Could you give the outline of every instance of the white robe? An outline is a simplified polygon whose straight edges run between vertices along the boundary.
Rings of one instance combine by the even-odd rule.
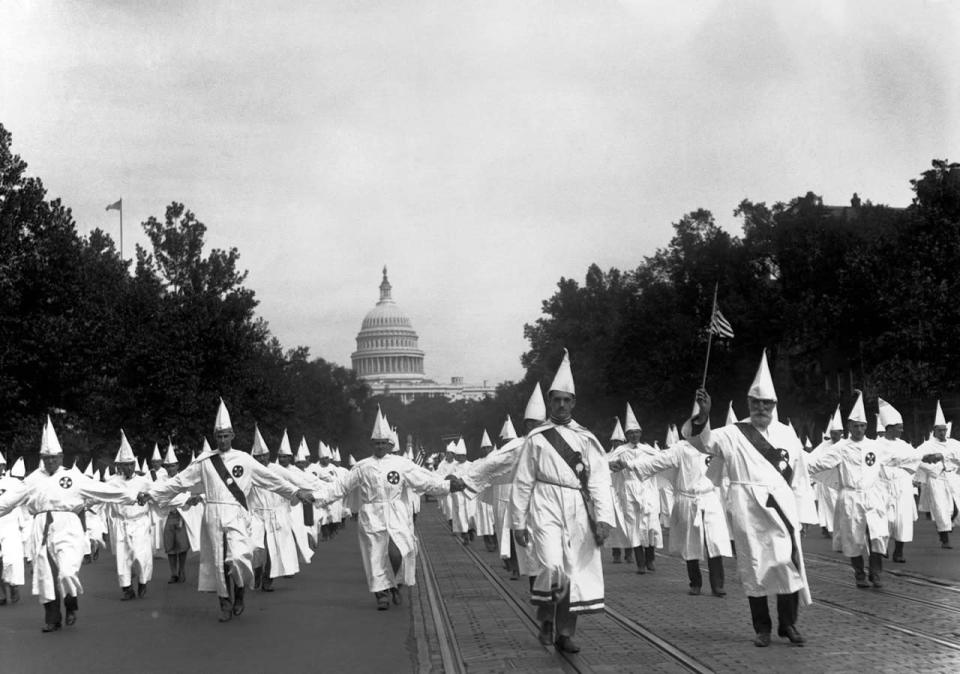
[[[881,478],[881,467],[885,465],[896,466],[913,462],[913,457],[899,457],[889,452],[887,446],[865,437],[858,442],[848,438],[840,441],[828,448],[808,464],[809,470],[815,474],[824,471],[834,471],[839,485],[839,496],[834,520],[833,549],[841,552],[848,557],[856,557],[874,552],[885,555],[889,539],[888,511],[890,494],[886,481]],[[870,537],[867,541],[867,531]]]
[[[811,600],[803,562],[797,492],[778,471],[750,442],[737,425],[732,424],[715,430],[705,427],[700,434],[688,439],[694,447],[709,454],[722,457],[730,482],[727,496],[731,528],[737,550],[738,570],[746,594],[751,597],[800,592],[801,604],[808,605]],[[766,431],[761,433],[772,446],[785,452],[784,463],[793,470],[792,484],[809,482],[802,446],[794,431],[780,422],[772,421]],[[690,421],[684,425],[684,434],[689,435]],[[796,565],[793,560],[794,550],[797,556]],[[775,502],[780,511],[773,507]]]
[[[886,484],[890,497],[888,503],[888,521],[890,536],[894,541],[909,542],[913,541],[914,523],[919,516],[913,494],[913,479],[922,457],[919,451],[901,439],[893,440],[878,438],[877,442],[886,448],[887,452],[895,456],[909,457],[909,461],[902,462],[899,466],[885,464],[881,469],[881,478]]]
[[[921,510],[929,510],[939,532],[950,532],[955,524],[960,523],[960,511],[955,519],[952,515],[960,505],[960,491],[956,480],[958,468],[960,468],[960,443],[951,439],[942,442],[934,438],[921,444],[917,451],[922,455],[931,454],[943,454],[943,460],[936,463],[921,463],[917,469],[917,474],[922,480],[923,489],[927,494],[927,499],[921,499]]]
[[[19,586],[24,584],[24,550],[21,532],[24,516],[22,508],[13,508],[9,513],[0,517],[0,558],[2,558],[2,568],[0,568],[0,579],[9,584]],[[11,489],[18,490],[21,485],[21,481],[8,475],[0,477],[0,496]]]
[[[660,517],[661,513],[661,496],[660,481],[654,476],[642,477],[634,471],[622,471],[611,475],[614,512],[616,516],[616,527],[605,545],[609,547],[621,548],[650,547],[663,548],[663,541]],[[607,461],[622,460],[626,463],[636,459],[653,457],[661,453],[658,449],[643,444],[633,445],[626,443],[618,447],[605,457]]]
[[[450,494],[452,529],[454,533],[460,534],[467,533],[472,529],[476,530],[475,521],[477,505],[477,501],[468,497],[462,492]],[[469,469],[469,464],[465,462],[456,462],[450,474],[460,476]]]
[[[201,488],[205,502],[201,539],[200,571],[198,581],[198,590],[204,592],[217,592],[219,597],[229,597],[223,566],[228,565],[231,576],[238,587],[252,586],[253,576],[252,555],[253,547],[250,538],[250,513],[234,497],[209,460],[216,452],[204,452],[183,471],[164,483],[154,482],[148,493],[163,506],[181,492]],[[246,453],[231,449],[220,454],[231,478],[248,499],[253,485],[273,491],[285,498],[292,499],[298,490],[289,480],[263,466]]]
[[[826,528],[829,533],[833,534],[836,506],[838,495],[838,485],[835,471],[825,471],[823,476],[811,474],[813,480],[815,497],[818,517],[817,522],[822,528]],[[836,443],[828,438],[818,445],[806,458],[808,464],[816,459]]]
[[[113,543],[118,581],[121,588],[131,586],[133,574],[137,576],[138,583],[146,584],[152,579],[153,567],[153,539],[151,510],[147,505],[142,506],[135,503],[126,505],[117,504],[110,506],[114,517]],[[106,483],[122,490],[136,494],[148,490],[152,483],[148,478],[135,474],[128,481],[118,474],[113,477]]]
[[[670,551],[685,560],[698,560],[721,556],[732,556],[728,525],[718,487],[707,476],[707,469],[714,457],[705,455],[686,442],[681,441],[662,451],[625,460],[629,470],[637,473],[640,478],[647,478],[658,474],[673,478],[674,505],[670,515]]]
[[[33,556],[33,578],[32,591],[43,603],[56,600],[58,591],[63,595],[76,596],[84,592],[78,576],[88,544],[78,514],[89,500],[116,503],[134,503],[137,495],[118,487],[90,479],[77,471],[66,469],[61,466],[51,475],[40,469],[33,472],[17,487],[9,488],[0,498],[0,517],[23,505],[32,519],[31,536]]]
[[[249,504],[253,517],[251,525],[252,537],[255,546],[253,563],[255,568],[263,566],[266,560],[265,554],[269,554],[271,564],[270,569],[270,577],[275,578],[294,575],[300,572],[297,548],[289,500],[269,490],[254,486],[250,493]],[[270,464],[268,468],[279,473],[282,469],[276,464]]]
[[[315,494],[319,503],[325,504],[341,499],[356,488],[360,492],[358,538],[369,590],[375,592],[388,590],[400,583],[414,584],[415,578],[415,563],[416,543],[406,489],[438,496],[449,494],[449,482],[440,474],[432,472],[401,456],[388,454],[381,458],[372,456],[358,462],[343,479],[339,477],[332,483],[323,485]],[[400,570],[395,575],[389,559],[388,551],[391,540],[404,558]]]
[[[534,582],[532,600],[536,604],[551,604],[569,585],[570,612],[575,614],[604,611],[604,583],[601,554],[590,527],[587,506],[581,491],[579,478],[543,435],[548,428],[555,428],[573,450],[579,453],[588,473],[587,488],[595,522],[615,526],[615,516],[611,497],[610,474],[602,446],[592,433],[573,421],[566,425],[558,425],[549,421],[528,434],[518,456],[511,506],[511,528],[518,530],[528,530],[531,540],[531,553],[535,558],[539,572]]]

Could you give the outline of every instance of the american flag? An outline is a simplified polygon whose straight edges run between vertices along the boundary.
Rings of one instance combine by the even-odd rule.
[[[423,447],[419,447],[415,459],[415,461],[418,465],[423,466],[426,456],[425,452]]]
[[[732,327],[727,319],[723,315],[715,303],[709,327],[710,332],[720,337],[729,338],[734,338],[734,333]]]

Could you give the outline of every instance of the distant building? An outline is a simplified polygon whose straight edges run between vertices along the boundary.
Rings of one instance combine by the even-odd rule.
[[[371,389],[374,395],[386,395],[399,397],[405,404],[422,397],[445,397],[451,400],[479,400],[495,394],[495,387],[488,385],[486,381],[479,385],[463,383],[463,377],[452,377],[450,384],[441,384],[427,378],[424,373],[424,352],[419,348],[417,332],[413,328],[410,319],[397,305],[392,298],[392,288],[384,266],[379,300],[364,318],[359,332],[356,338],[357,348],[351,355],[353,370]]]

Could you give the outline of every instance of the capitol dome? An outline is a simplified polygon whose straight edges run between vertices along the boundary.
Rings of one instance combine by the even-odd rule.
[[[363,319],[361,329],[356,338],[357,348],[351,357],[354,370],[361,379],[379,381],[415,381],[424,379],[423,369],[424,352],[418,348],[418,335],[413,328],[409,318],[392,299],[392,289],[387,276],[387,268],[383,267],[383,279],[380,285],[380,299]]]

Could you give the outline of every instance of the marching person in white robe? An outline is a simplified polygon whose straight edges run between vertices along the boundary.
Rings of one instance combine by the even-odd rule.
[[[393,441],[390,429],[379,409],[372,434],[373,455],[358,462],[345,477],[321,488],[315,495],[318,503],[325,504],[340,499],[355,489],[359,491],[359,515],[358,540],[369,590],[374,594],[378,610],[389,610],[391,599],[394,604],[402,603],[399,585],[414,578],[416,544],[410,512],[405,501],[405,488],[439,497],[462,488],[462,483],[454,479],[449,481],[442,475],[430,471],[403,457],[390,454]]]
[[[167,557],[171,575],[168,583],[183,583],[186,579],[186,557],[192,546],[199,552],[200,523],[202,518],[202,497],[198,494],[182,493],[173,498],[166,508],[156,508],[161,526],[162,542],[162,549]],[[163,483],[175,477],[179,472],[179,463],[171,442],[162,463],[163,471],[157,474],[157,483]]]
[[[493,486],[487,488],[476,498],[475,511],[475,517],[476,535],[483,538],[485,549],[489,552],[495,552],[498,548],[497,544],[496,525],[493,501]],[[493,448],[493,444],[486,430],[484,430],[480,446],[480,459],[489,455]]]
[[[217,450],[202,453],[182,473],[162,484],[154,483],[148,492],[139,494],[140,501],[155,500],[162,506],[167,505],[177,494],[199,488],[204,496],[205,507],[202,531],[198,590],[202,592],[217,592],[220,611],[219,622],[226,622],[243,613],[245,588],[254,582],[248,499],[253,485],[278,493],[285,498],[312,501],[312,495],[305,490],[300,490],[288,480],[267,469],[249,455],[232,448],[233,433],[231,421],[225,405],[221,399],[214,428]]]
[[[897,457],[911,457],[911,461],[902,462],[898,465],[885,465],[881,467],[881,479],[885,479],[890,495],[888,517],[890,537],[894,543],[892,561],[896,563],[905,563],[904,552],[905,543],[912,542],[915,522],[919,516],[913,494],[913,477],[919,466],[922,456],[920,452],[902,439],[903,425],[902,417],[898,410],[882,399],[878,399],[880,427],[885,430],[877,442],[890,454]]]
[[[888,510],[890,495],[887,483],[881,477],[881,466],[916,465],[912,456],[898,457],[888,453],[885,446],[864,436],[867,426],[862,393],[858,391],[858,397],[848,417],[848,438],[828,448],[810,461],[808,468],[814,475],[823,471],[835,471],[840,489],[834,521],[833,549],[848,557],[854,570],[856,586],[881,588],[882,558],[886,553],[889,537]],[[868,573],[864,569],[864,554],[869,556]]]
[[[21,531],[23,517],[21,508],[16,508],[0,518],[0,606],[8,603],[8,594],[10,603],[16,603],[20,600],[19,589],[24,583],[24,554]],[[19,489],[21,484],[18,479],[6,474],[7,463],[2,453],[0,453],[0,496],[12,489]]]
[[[936,526],[942,549],[952,549],[949,537],[955,523],[960,522],[960,482],[957,477],[960,466],[960,443],[949,437],[948,428],[942,409],[938,400],[932,438],[920,445],[918,451],[925,456],[936,455],[939,459],[932,462],[925,461],[917,468],[917,475],[927,496],[921,498],[920,509],[929,511]]]
[[[835,513],[839,487],[835,471],[830,471],[827,475],[820,476],[812,474],[819,523],[823,537],[833,538]],[[807,457],[807,461],[814,460],[825,451],[843,439],[843,426],[839,405],[828,423],[826,431],[829,437],[821,442]]]
[[[32,519],[31,534],[33,557],[33,594],[38,595],[45,612],[44,633],[59,630],[64,622],[69,626],[75,624],[78,607],[78,595],[84,592],[79,576],[86,547],[85,534],[78,515],[88,502],[134,503],[136,495],[118,486],[95,481],[76,471],[62,468],[63,452],[51,422],[48,416],[41,443],[40,454],[43,467],[31,473],[19,486],[14,486],[0,496],[0,517],[23,505]],[[60,605],[62,600],[65,612],[65,620]]]
[[[153,566],[153,538],[151,513],[149,506],[133,503],[126,505],[112,505],[114,524],[112,545],[115,557],[118,581],[122,591],[122,601],[145,597],[147,585],[152,578]],[[136,460],[133,451],[121,428],[121,445],[114,460],[118,473],[107,482],[128,492],[139,493],[147,490],[151,484],[149,477],[135,474]],[[137,578],[137,589],[133,587],[133,578]]]
[[[305,566],[312,561],[316,539],[316,531],[315,527],[308,531],[303,515],[303,508],[296,504],[292,505],[288,504],[289,515],[292,527],[292,531],[301,562]],[[284,478],[293,482],[297,487],[310,489],[305,484],[313,484],[309,481],[316,477],[299,470],[293,463],[294,458],[289,438],[285,429],[282,436],[276,463],[269,463],[269,468]]]
[[[249,503],[253,517],[251,529],[254,546],[253,562],[254,570],[254,588],[267,592],[273,592],[273,579],[296,575],[300,570],[296,542],[294,538],[290,502],[274,492],[255,486],[251,490]],[[279,465],[270,463],[269,451],[255,423],[253,448],[250,454],[262,465],[286,478],[286,472]]]
[[[661,498],[658,478],[653,475],[642,475],[634,471],[614,472],[611,478],[614,510],[616,517],[616,526],[611,535],[617,546],[633,551],[638,575],[655,571],[655,549],[664,547],[660,520]],[[621,460],[625,462],[641,458],[652,458],[661,453],[649,445],[641,444],[642,430],[631,407],[627,402],[625,421],[623,429],[626,442],[615,449],[606,457],[608,463]]]
[[[696,396],[699,412],[683,426],[683,435],[699,450],[723,460],[730,482],[727,505],[731,516],[731,527],[738,558],[738,572],[750,605],[757,647],[769,646],[772,625],[767,596],[777,595],[778,634],[799,645],[806,641],[797,629],[798,605],[811,602],[803,562],[796,485],[809,480],[804,462],[802,445],[789,427],[772,419],[777,398],[764,351],[757,374],[748,392],[749,421],[711,430],[709,425],[710,397],[705,389],[698,390]]]
[[[532,601],[537,607],[537,620],[540,626],[539,639],[543,645],[554,644],[558,651],[575,653],[581,649],[573,640],[578,614],[604,611],[604,587],[601,548],[615,522],[611,493],[610,475],[603,448],[593,434],[572,419],[576,398],[567,350],[548,393],[550,416],[545,423],[528,434],[518,456],[511,503],[511,524],[517,544],[521,546],[532,545],[531,553],[540,569],[532,589]]]
[[[616,460],[610,463],[612,470],[624,472],[634,471],[643,479],[664,473],[673,482],[675,499],[670,516],[670,551],[685,560],[689,579],[689,595],[700,595],[702,586],[702,575],[699,562],[706,558],[712,595],[720,597],[725,596],[723,558],[732,556],[726,516],[718,488],[707,471],[715,457],[700,452],[688,442],[681,440],[661,451],[651,455]],[[717,459],[718,466],[723,461]]]
[[[462,544],[467,545],[471,542],[475,533],[475,517],[477,506],[477,501],[466,497],[462,492],[450,494],[452,530],[454,534],[458,535]],[[466,461],[467,457],[467,448],[461,437],[455,444],[454,449],[455,462],[449,474],[460,477],[470,466]]]

